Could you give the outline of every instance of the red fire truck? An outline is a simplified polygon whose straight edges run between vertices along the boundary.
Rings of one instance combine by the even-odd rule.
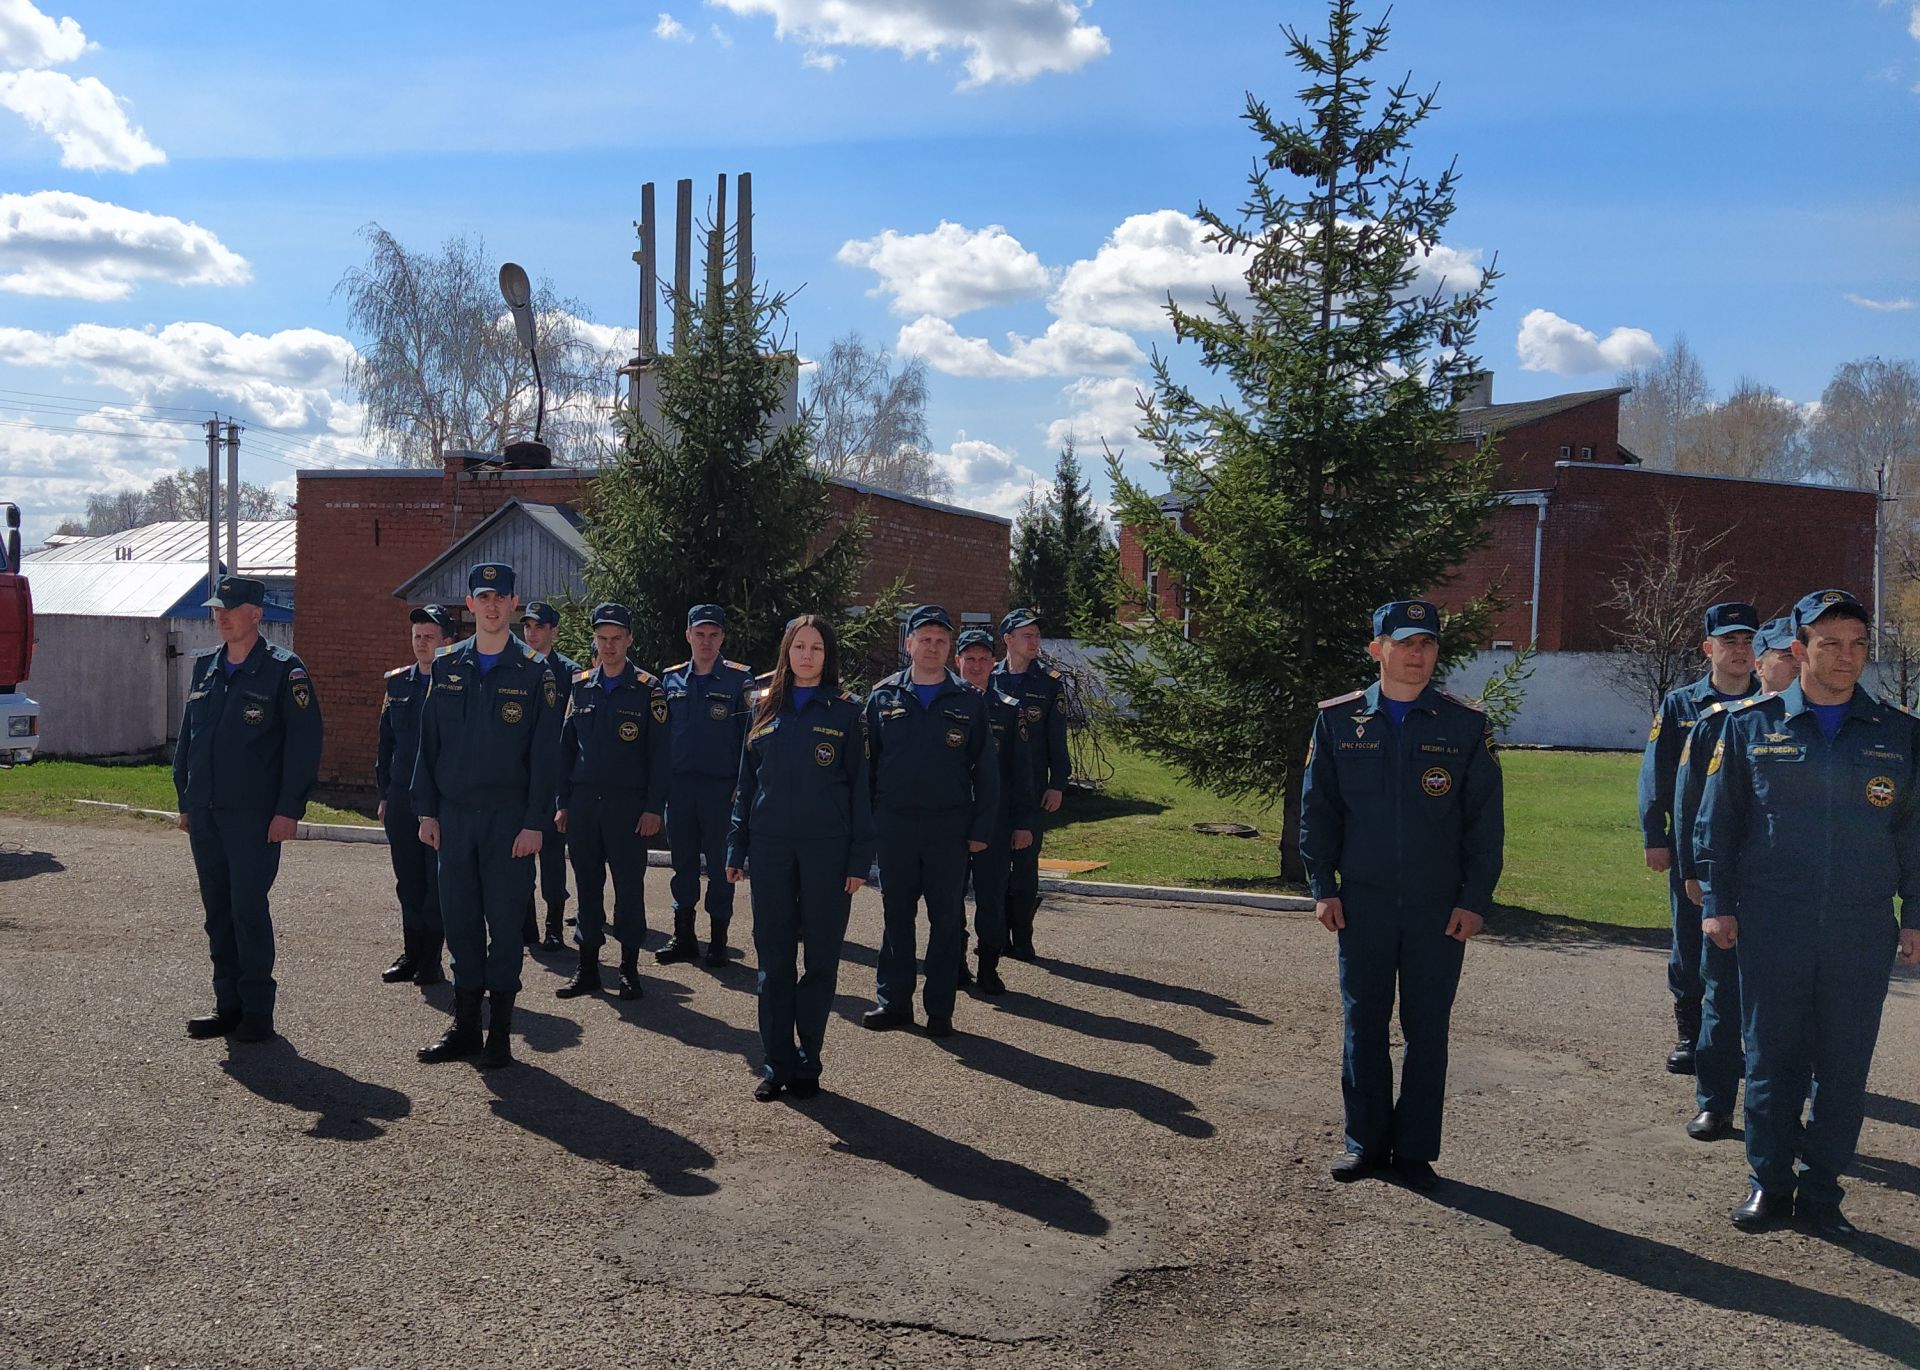
[[[5,539],[0,548],[0,640],[0,725],[4,725],[4,733],[0,733],[0,766],[31,762],[39,745],[40,706],[18,689],[29,676],[34,646],[33,608],[30,587],[22,571],[20,526],[21,516],[18,505],[0,501],[5,517]]]

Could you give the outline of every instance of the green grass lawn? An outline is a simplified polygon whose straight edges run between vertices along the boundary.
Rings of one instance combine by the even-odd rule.
[[[1666,928],[1668,919],[1665,877],[1646,870],[1635,814],[1638,756],[1624,753],[1509,751],[1501,754],[1506,784],[1507,835],[1504,874],[1497,892],[1504,922],[1516,928],[1541,916],[1612,927]],[[1131,883],[1253,889],[1305,893],[1276,879],[1280,811],[1237,806],[1192,788],[1169,769],[1132,752],[1114,751],[1114,777],[1099,793],[1074,793],[1045,843],[1048,857],[1107,861],[1108,867],[1086,878]],[[1239,822],[1262,830],[1257,839],[1197,835],[1188,824],[1209,821]]]
[[[170,767],[158,764],[137,766],[104,766],[68,761],[42,761],[0,772],[0,812],[46,816],[64,816],[87,812],[86,806],[75,806],[74,800],[87,799],[121,803],[140,808],[174,811],[177,801]],[[315,804],[309,806],[304,821],[320,823],[370,823],[363,815]]]

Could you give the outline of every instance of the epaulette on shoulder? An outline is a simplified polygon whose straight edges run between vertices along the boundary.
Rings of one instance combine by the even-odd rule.
[[[721,663],[724,667],[750,675],[752,669],[742,662],[723,658]]]
[[[1359,689],[1348,693],[1320,701],[1316,707],[1320,709],[1325,709],[1345,704],[1364,697],[1365,689]]]
[[[546,660],[545,655],[528,646],[523,643],[523,650],[525,658],[536,662],[544,664]]]
[[[1021,701],[998,690],[989,691],[998,701],[1007,706],[1017,709],[1021,707]]]
[[[592,673],[592,669],[580,669],[574,673],[572,679],[574,684],[584,683],[591,679]]]
[[[221,643],[208,648],[198,650],[193,654],[196,659],[206,659],[225,650],[225,644]]]
[[[402,675],[414,668],[410,662],[408,665],[404,665],[385,672],[383,678],[388,679],[392,679]]]
[[[1436,692],[1444,698],[1451,702],[1476,714],[1481,714],[1485,712],[1482,706],[1455,694],[1443,689]]]
[[[1700,713],[1699,717],[1704,718],[1728,711],[1728,704],[1724,701],[1716,700],[1707,705]]]
[[[435,655],[436,659],[447,656],[454,652],[462,644],[456,643],[452,643],[435,650]]]
[[[1046,676],[1051,679],[1058,680],[1062,678],[1060,671],[1052,666],[1048,666],[1044,668]]]
[[[677,661],[660,673],[663,675],[671,675],[676,671],[683,671],[694,663],[690,660],[686,661]]]
[[[861,703],[861,697],[855,693],[843,687],[838,692],[837,696],[840,701],[856,704]]]
[[[661,683],[659,678],[654,676],[643,668],[636,665],[633,669],[636,684],[643,686],[657,685]]]
[[[1748,697],[1725,706],[1729,712],[1740,712],[1772,699],[1777,698],[1776,694],[1766,693]]]
[[[1884,696],[1875,696],[1878,702],[1884,706],[1909,716],[1919,716],[1914,709],[1897,699]]]
[[[276,643],[269,641],[267,645],[270,656],[274,659],[284,661],[294,659],[294,653],[288,648]]]

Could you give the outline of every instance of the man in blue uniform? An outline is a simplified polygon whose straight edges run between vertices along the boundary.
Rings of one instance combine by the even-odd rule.
[[[1068,707],[1062,675],[1039,658],[1041,639],[1037,612],[1029,608],[1016,608],[1003,618],[1000,628],[1007,656],[992,675],[992,688],[1021,702],[1022,715],[1031,735],[1038,808],[1044,815],[1058,812],[1072,771],[1067,741]],[[1011,957],[1031,962],[1036,956],[1032,934],[1039,900],[1038,869],[1042,840],[1037,828],[1032,843],[1012,854],[1012,875],[1006,904]]]
[[[1698,909],[1685,894],[1683,877],[1674,856],[1672,829],[1675,773],[1682,748],[1703,709],[1715,702],[1729,703],[1756,694],[1760,685],[1753,673],[1753,637],[1759,625],[1758,613],[1749,603],[1731,602],[1712,605],[1705,614],[1702,650],[1710,668],[1702,679],[1668,693],[1654,716],[1641,766],[1638,805],[1648,869],[1668,875],[1672,935],[1668,972],[1677,1029],[1676,1045],[1665,1062],[1669,1072],[1692,1074],[1701,1017],[1701,946]]]
[[[693,960],[698,954],[696,914],[703,862],[707,879],[705,901],[711,935],[705,964],[720,968],[728,962],[728,930],[733,911],[734,889],[726,877],[726,845],[754,678],[749,666],[722,657],[727,621],[721,605],[701,604],[689,610],[686,633],[691,659],[668,668],[663,677],[671,726],[672,763],[666,827],[672,865],[673,937],[655,956],[660,964]]]
[[[375,774],[380,798],[376,814],[385,829],[402,917],[403,952],[381,975],[387,983],[411,982],[424,986],[442,982],[441,957],[443,936],[438,893],[437,855],[419,842],[417,817],[413,811],[410,792],[419,746],[420,723],[435,654],[451,640],[452,618],[441,605],[427,605],[410,612],[410,644],[415,661],[385,673]]]
[[[979,968],[977,985],[981,993],[998,996],[1006,991],[997,966],[1007,949],[1006,903],[1014,854],[1032,845],[1038,820],[1030,728],[1019,701],[992,689],[991,679],[995,664],[992,633],[986,628],[971,628],[961,631],[955,649],[961,678],[987,696],[990,725],[999,759],[1001,801],[992,836],[986,848],[972,854],[970,862]],[[964,960],[965,934],[963,929],[960,984],[968,983]]]
[[[999,811],[999,772],[985,695],[968,687],[947,666],[953,640],[952,622],[943,607],[923,604],[908,618],[909,667],[882,680],[867,697],[865,711],[885,927],[877,967],[877,1007],[863,1015],[864,1026],[880,1031],[913,1023],[918,906],[925,899],[929,924],[923,995],[929,1036],[951,1036],[965,914],[964,892],[969,856],[987,849]]]
[[[601,989],[599,950],[605,939],[605,884],[610,867],[615,891],[614,934],[621,947],[619,998],[630,1001],[642,997],[637,961],[646,933],[644,886],[649,838],[660,832],[669,776],[669,742],[665,693],[659,680],[627,660],[632,641],[630,609],[618,603],[601,603],[592,611],[597,666],[575,677],[561,740],[562,764],[556,827],[569,838],[579,897],[579,967],[571,981],[556,991],[557,998],[572,998]]]
[[[484,1068],[511,1064],[510,1034],[523,957],[521,927],[546,826],[554,814],[560,757],[561,695],[543,657],[510,631],[517,605],[512,566],[486,562],[471,568],[466,604],[475,622],[475,635],[442,650],[434,659],[412,792],[422,842],[439,852],[441,909],[455,992],[454,1020],[442,1037],[417,1053],[422,1061],[438,1062],[480,1054]],[[483,1051],[480,1035],[481,1004],[490,995],[491,1013]]]
[[[1694,1066],[1697,1111],[1684,1128],[1689,1136],[1705,1143],[1728,1136],[1745,1063],[1742,1043],[1738,961],[1732,946],[1721,948],[1703,934],[1700,958],[1702,1009]],[[1689,733],[1676,771],[1673,809],[1674,863],[1689,900],[1698,908],[1703,902],[1693,856],[1693,836],[1708,760],[1732,705],[1717,700],[1704,708]],[[1763,694],[1778,694],[1799,674],[1791,649],[1794,633],[1791,617],[1768,620],[1754,636],[1755,666]]]
[[[1722,949],[1737,946],[1747,1058],[1745,1133],[1751,1180],[1748,1197],[1730,1215],[1737,1227],[1756,1230],[1791,1215],[1822,1236],[1843,1241],[1855,1233],[1842,1211],[1839,1178],[1853,1160],[1864,1113],[1865,1090],[1893,962],[1920,962],[1920,826],[1913,811],[1920,771],[1920,732],[1913,718],[1857,686],[1868,654],[1869,616],[1850,593],[1830,589],[1804,597],[1794,609],[1799,678],[1781,693],[1735,705],[1714,744],[1694,831],[1696,868],[1705,899],[1703,930]]]
[[[522,937],[526,945],[542,944],[548,950],[562,949],[566,902],[567,837],[553,826],[550,815],[537,859],[539,892],[546,904],[546,929],[542,939],[533,893],[528,896]],[[559,615],[554,606],[544,600],[529,601],[520,619],[525,644],[544,657],[563,702],[582,667],[557,650]]]
[[[268,898],[277,873],[281,843],[294,838],[317,775],[323,732],[319,703],[300,658],[259,636],[265,586],[258,579],[222,577],[207,604],[224,645],[196,659],[173,763],[180,830],[188,834],[201,893],[213,969],[214,1013],[188,1020],[188,1035],[202,1039],[232,1034],[237,1041],[256,1042],[272,1038],[277,986],[272,974],[276,952]]]
[[[1410,1187],[1431,1190],[1441,1138],[1450,1016],[1468,940],[1480,931],[1501,871],[1504,833],[1502,781],[1489,725],[1481,711],[1431,686],[1438,655],[1439,609],[1426,601],[1398,601],[1376,610],[1368,652],[1380,665],[1377,684],[1321,703],[1305,765],[1299,842],[1320,923],[1337,934],[1345,1032],[1343,1078],[1346,1155],[1331,1168],[1335,1180],[1353,1182],[1392,1164]],[[1388,1035],[1397,985],[1405,1047],[1398,1103],[1394,1098]]]

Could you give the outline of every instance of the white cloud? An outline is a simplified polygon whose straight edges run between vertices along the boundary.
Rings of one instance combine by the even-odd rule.
[[[622,364],[638,350],[638,328],[597,323],[575,317],[571,317],[571,327],[577,337],[594,351],[604,356],[618,355]]]
[[[953,375],[993,379],[1013,379],[1125,371],[1145,360],[1140,348],[1126,333],[1057,319],[1036,339],[1008,333],[1008,351],[999,353],[987,339],[961,336],[949,321],[928,314],[902,327],[895,346],[900,353],[922,355],[934,369]]]
[[[837,54],[810,48],[803,54],[802,63],[806,68],[829,72],[837,69],[842,63],[842,58]]]
[[[1083,466],[1096,467],[1097,460],[1086,460],[1087,454],[1099,454],[1107,447],[1117,453],[1130,450],[1145,451],[1148,447],[1135,433],[1142,416],[1139,407],[1143,384],[1132,376],[1106,378],[1082,377],[1062,388],[1062,396],[1069,409],[1068,416],[1051,421],[1045,432],[1049,449],[1060,450],[1071,441],[1083,456]]]
[[[1916,41],[1920,41],[1920,3],[1913,3],[1910,9],[1908,29],[1909,33]]]
[[[1858,307],[1877,312],[1900,312],[1915,308],[1915,301],[1907,297],[1901,297],[1889,299],[1876,299],[1849,292],[1845,296],[1846,300]]]
[[[1205,227],[1198,221],[1176,210],[1166,209],[1125,218],[1092,258],[1078,260],[1066,271],[1048,307],[1061,317],[1133,330],[1169,329],[1165,311],[1168,294],[1186,309],[1204,305],[1216,288],[1235,298],[1245,298],[1245,257],[1221,253],[1203,241]]]
[[[1031,489],[1046,482],[1044,476],[1020,463],[1016,455],[988,441],[967,438],[963,430],[946,452],[929,453],[931,461],[953,481],[953,500],[966,507],[1010,517],[1015,514]]]
[[[695,41],[694,35],[670,14],[665,12],[659,12],[653,31],[656,37],[668,41],[691,43]]]
[[[710,34],[714,42],[724,49],[731,49],[734,45],[734,40],[732,36],[718,25],[713,23],[710,27]]]
[[[25,195],[0,194],[0,289],[20,294],[102,300],[125,298],[142,280],[157,280],[179,285],[241,285],[250,279],[249,264],[204,227],[177,218],[140,211],[64,191],[43,191]]]
[[[143,130],[131,124],[125,106],[95,77],[75,79],[62,73],[44,70],[0,72],[0,103],[55,140],[61,148],[61,165],[78,170],[132,171],[167,160],[165,154],[148,140]]]
[[[963,90],[1001,81],[1020,83],[1048,72],[1070,72],[1109,53],[1110,43],[1098,27],[1083,23],[1083,9],[1068,0],[874,0],[708,0],[739,15],[768,15],[775,19],[777,37],[797,39],[812,48],[862,47],[899,51],[903,56],[936,59],[949,49],[965,51]]]
[[[236,333],[209,323],[179,322],[162,327],[132,328],[80,323],[59,334],[0,327],[0,364],[50,370],[66,377],[109,387],[140,401],[235,409],[245,418],[278,429],[350,435],[359,429],[358,409],[342,398],[344,371],[355,352],[348,339],[307,327],[266,334]]]
[[[1603,339],[1586,329],[1547,310],[1535,308],[1522,321],[1515,347],[1523,370],[1548,372],[1559,375],[1578,375],[1614,371],[1649,364],[1662,355],[1651,334],[1639,328],[1616,327]]]
[[[836,256],[845,265],[869,267],[880,277],[870,295],[892,295],[891,311],[902,316],[931,314],[949,317],[989,306],[1001,305],[1039,296],[1049,285],[1049,275],[1041,260],[998,224],[973,230],[943,219],[933,232],[906,235],[889,228],[871,239],[845,241]]]
[[[77,21],[69,17],[56,20],[43,13],[29,0],[0,0],[0,67],[17,68],[56,66],[75,60],[91,46]]]

